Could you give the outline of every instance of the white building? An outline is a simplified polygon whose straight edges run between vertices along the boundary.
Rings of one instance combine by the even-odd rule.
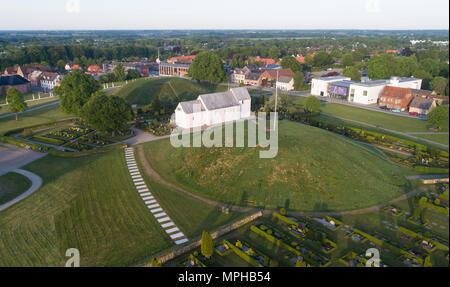
[[[54,87],[58,86],[62,78],[61,77],[59,74],[47,72],[43,72],[40,77],[40,85],[42,89],[46,92],[50,92],[52,91]]]
[[[226,92],[201,95],[195,101],[180,102],[175,111],[175,122],[177,126],[186,129],[197,127],[208,126],[249,118],[251,114],[251,98],[246,88],[233,88]]]
[[[328,97],[328,92],[329,84],[334,82],[345,81],[350,81],[351,79],[350,77],[334,76],[333,77],[329,77],[313,78],[311,82],[311,95],[315,96],[319,96]]]
[[[314,93],[312,87],[311,94],[314,95],[323,95],[332,98],[337,98],[351,102],[366,105],[377,104],[380,95],[385,86],[389,86],[407,88],[416,89],[420,89],[422,84],[422,80],[413,78],[403,77],[393,77],[388,80],[376,80],[372,81],[366,80],[359,82],[347,80],[335,80],[339,77],[330,77],[326,78],[322,78],[316,82]]]
[[[280,76],[276,84],[277,89],[279,89],[283,91],[293,91],[294,89],[294,79],[293,77],[285,76]]]

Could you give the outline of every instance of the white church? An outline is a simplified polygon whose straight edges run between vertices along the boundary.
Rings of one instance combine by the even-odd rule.
[[[192,101],[180,102],[175,111],[175,123],[179,128],[188,129],[225,123],[247,118],[251,117],[251,97],[246,88],[233,88],[228,91],[210,94],[200,95],[196,100]]]

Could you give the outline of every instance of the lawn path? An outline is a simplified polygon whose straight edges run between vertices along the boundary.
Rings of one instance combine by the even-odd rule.
[[[188,191],[172,183],[168,182],[159,175],[151,166],[147,159],[146,160],[144,149],[142,145],[138,145],[137,148],[139,160],[143,168],[145,173],[159,183],[163,184],[184,194],[193,198],[201,201],[211,206],[217,207],[224,206],[228,207],[231,211],[244,212],[255,212],[262,211],[266,216],[278,211],[269,209],[261,210],[257,208],[246,207],[234,205],[231,205],[206,198]],[[292,216],[332,216],[353,215],[357,215],[369,213],[377,211],[385,207],[418,195],[425,190],[417,189],[384,203],[365,208],[355,210],[343,211],[306,212],[296,211],[288,211],[287,213]]]
[[[41,187],[42,183],[42,178],[35,174],[28,171],[23,170],[19,169],[16,169],[11,172],[14,172],[20,174],[26,177],[30,180],[32,184],[28,190],[7,203],[0,205],[0,212],[8,208],[18,202],[28,197],[29,196]]]

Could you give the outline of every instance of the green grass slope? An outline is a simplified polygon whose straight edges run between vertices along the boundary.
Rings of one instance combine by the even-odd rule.
[[[27,178],[20,174],[11,172],[0,176],[0,205],[12,200],[18,196],[26,191],[31,186],[31,182]]]
[[[160,101],[169,100],[174,102],[192,100],[196,98],[201,94],[209,93],[226,89],[226,87],[220,86],[213,88],[189,80],[178,78],[173,78],[165,77],[167,78],[145,79],[141,79],[130,83],[118,89],[111,91],[110,94],[119,96],[124,98],[131,104],[135,104],[142,107],[150,104],[155,97],[159,97]],[[169,84],[169,81],[176,93],[175,94]]]
[[[134,188],[126,167],[123,151],[115,151],[100,155],[78,158],[61,158],[48,156],[29,165],[24,168],[39,175],[45,180],[43,186],[28,198],[0,213],[0,266],[64,266],[66,260],[65,251],[69,248],[79,248],[82,266],[125,266],[133,263],[148,255],[173,245],[173,243],[153,218]]]
[[[390,200],[405,193],[408,184],[404,177],[408,170],[393,163],[382,153],[372,147],[360,144],[338,135],[319,129],[291,122],[280,122],[279,133],[279,155],[273,159],[259,159],[259,148],[173,148],[167,140],[153,142],[145,144],[146,156],[156,171],[165,178],[191,191],[213,199],[235,204],[251,203],[268,208],[288,207],[289,209],[309,211],[316,210],[351,210],[370,206]]]

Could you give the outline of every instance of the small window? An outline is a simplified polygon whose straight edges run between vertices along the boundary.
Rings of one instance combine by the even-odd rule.
[[[367,96],[368,95],[368,91],[363,91],[363,96]]]

